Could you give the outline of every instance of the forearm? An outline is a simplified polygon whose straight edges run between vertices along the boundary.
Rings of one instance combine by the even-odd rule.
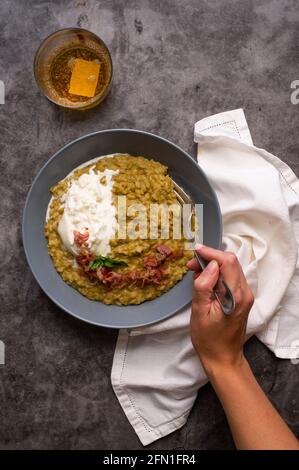
[[[254,296],[248,284],[239,262],[235,254],[200,245],[196,247],[197,253],[210,263],[201,273],[199,264],[195,258],[188,263],[188,267],[195,271],[191,320],[191,337],[193,345],[199,356],[210,380],[224,408],[237,448],[242,449],[294,449],[299,450],[298,442],[296,438],[271,404],[256,381],[243,354],[243,346],[245,338],[248,316],[254,302]],[[217,299],[213,294],[221,274],[232,290],[235,300],[235,309],[231,316],[224,315]]]
[[[211,383],[215,390],[221,402],[226,414],[237,449],[257,450],[264,449],[272,450],[279,449],[299,449],[298,441],[272,405],[258,384],[245,358],[240,364],[232,367],[228,366],[207,368],[207,372]]]

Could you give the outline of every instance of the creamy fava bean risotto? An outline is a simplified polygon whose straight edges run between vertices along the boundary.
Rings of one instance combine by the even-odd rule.
[[[167,167],[154,160],[122,154],[102,157],[74,170],[70,175],[51,188],[52,195],[44,231],[48,241],[48,250],[57,271],[65,281],[89,299],[96,300],[109,304],[129,305],[141,303],[159,296],[168,290],[181,280],[187,270],[186,263],[192,256],[192,252],[184,249],[186,240],[182,237],[178,239],[173,238],[173,222],[169,222],[169,235],[166,240],[158,229],[158,238],[152,239],[147,232],[141,236],[137,234],[135,238],[127,235],[120,237],[115,232],[119,226],[117,207],[120,195],[126,198],[127,209],[124,226],[128,227],[134,216],[129,209],[132,204],[142,204],[149,218],[152,204],[172,205],[177,203],[172,181],[167,174]]]

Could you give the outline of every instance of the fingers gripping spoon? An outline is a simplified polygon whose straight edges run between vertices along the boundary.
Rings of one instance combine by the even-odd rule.
[[[215,297],[219,303],[222,311],[226,315],[232,314],[235,308],[235,300],[233,294],[231,290],[225,281],[222,275],[220,275],[216,285],[214,286],[213,291]],[[172,180],[175,193],[179,203],[182,207],[185,204],[190,204],[192,208],[190,219],[195,212],[194,204],[192,200],[179,185]],[[194,254],[202,270],[204,270],[208,264],[206,260],[194,249]],[[195,242],[195,238],[189,242]]]

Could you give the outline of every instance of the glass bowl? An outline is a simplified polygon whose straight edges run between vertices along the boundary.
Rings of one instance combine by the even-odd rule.
[[[34,74],[36,82],[41,92],[52,102],[62,107],[71,109],[82,110],[88,109],[97,105],[102,102],[107,95],[111,87],[113,72],[112,59],[109,51],[105,43],[100,38],[90,31],[79,28],[67,28],[55,32],[46,38],[41,44],[36,53],[34,61]],[[76,58],[81,58],[87,60],[93,60],[100,64],[100,72],[95,96],[91,97],[72,95],[68,92],[68,88],[72,70],[72,66]]]

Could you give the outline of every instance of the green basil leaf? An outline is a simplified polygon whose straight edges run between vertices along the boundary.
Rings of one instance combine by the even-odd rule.
[[[95,270],[103,266],[103,262],[101,260],[95,259],[92,261],[91,262],[88,267],[89,270]]]
[[[121,266],[123,267],[128,266],[127,263],[123,262],[123,261],[102,256],[97,256],[90,264],[88,268],[90,270],[95,270],[101,267],[105,267],[112,268],[116,266]]]

